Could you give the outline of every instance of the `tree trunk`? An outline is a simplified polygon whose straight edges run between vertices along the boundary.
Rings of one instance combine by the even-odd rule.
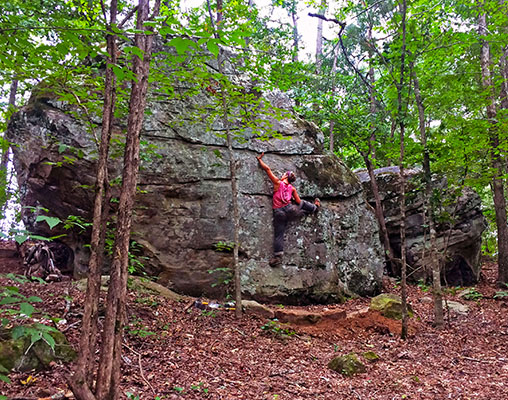
[[[105,235],[104,216],[107,224],[107,215],[103,216],[104,204],[104,193],[107,180],[107,168],[109,148],[116,98],[116,77],[111,67],[116,64],[117,53],[116,38],[111,29],[116,24],[117,12],[117,0],[112,0],[110,8],[110,19],[108,27],[109,32],[106,38],[108,57],[108,61],[106,66],[103,113],[99,151],[99,157],[97,171],[91,241],[91,251],[85,304],[80,337],[79,354],[74,375],[71,379],[73,391],[77,399],[80,400],[78,387],[86,384],[88,390],[84,391],[89,394],[93,389],[93,374],[96,345],[98,309],[104,242],[101,238]]]
[[[318,18],[317,32],[316,43],[316,70],[317,74],[321,74],[321,69],[323,54],[323,20],[320,18]],[[324,15],[327,8],[327,4],[326,0],[322,0],[319,9],[319,14]]]
[[[242,297],[239,258],[239,236],[240,224],[238,200],[237,175],[236,173],[237,167],[233,147],[233,139],[231,133],[228,115],[229,111],[226,96],[226,89],[221,80],[220,86],[222,109],[222,119],[224,127],[226,131],[226,137],[228,154],[230,161],[230,172],[232,195],[233,221],[234,230],[233,264],[235,288],[235,316],[239,319],[242,315]],[[217,57],[219,74],[224,77],[223,63],[222,58],[222,49],[220,49]],[[221,30],[219,22],[222,18],[222,7],[217,14],[217,31],[213,32],[216,38],[220,38],[220,32]],[[208,6],[210,10],[210,2],[208,1]]]
[[[334,53],[331,72],[332,84],[331,90],[332,96],[333,98],[336,92],[335,77],[337,66],[338,52],[338,48],[337,48],[333,51]],[[334,131],[335,123],[332,119],[329,124],[329,149],[331,154],[335,153],[334,152]]]
[[[392,265],[397,263],[395,254],[391,245],[389,239],[381,198],[379,191],[379,189],[375,175],[373,165],[370,158],[371,151],[369,149],[369,153],[362,153],[363,158],[369,175],[370,183],[375,203],[375,213],[378,223],[380,231],[380,236],[383,243],[385,259],[387,259]]]
[[[299,38],[298,25],[297,6],[298,2],[296,1],[292,1],[291,10],[291,16],[293,24],[293,56],[292,61],[294,62],[298,62],[299,58],[298,51],[299,53]]]
[[[508,44],[504,49],[503,55],[501,59],[501,63],[500,68],[502,78],[500,96],[500,104],[502,109],[508,111]],[[506,123],[506,118],[508,118],[508,115],[505,115],[504,123]]]
[[[376,159],[374,146],[376,137],[375,133],[376,129],[375,123],[371,121],[370,128],[371,133],[368,144],[368,151],[366,154],[362,154],[370,177],[371,187],[375,202],[375,211],[380,231],[380,236],[384,246],[385,260],[388,259],[393,269],[396,263],[396,258],[392,247],[390,243],[381,199],[377,182],[375,178],[373,161]],[[374,120],[377,113],[377,108],[374,87],[375,80],[374,69],[369,61],[370,66],[368,75],[370,84],[368,88],[369,92],[370,109],[371,117]],[[370,43],[372,39],[372,24],[369,17],[369,27],[367,33],[367,41]],[[373,55],[369,45],[369,58],[372,59]]]
[[[8,101],[9,106],[15,107],[16,103],[16,96],[19,82],[17,79],[13,79],[10,90],[9,95],[9,103]]]
[[[419,127],[422,145],[424,150],[423,159],[423,164],[425,184],[424,199],[424,214],[427,213],[427,219],[429,224],[430,244],[430,256],[432,271],[433,292],[434,304],[434,324],[437,329],[442,329],[444,325],[443,300],[441,284],[441,263],[437,254],[436,239],[436,233],[434,221],[434,214],[431,202],[431,197],[433,188],[430,163],[430,157],[427,142],[427,138],[425,122],[425,110],[421,96],[419,81],[414,68],[411,68],[413,80],[415,98],[418,110],[419,120]]]
[[[222,98],[224,110],[223,120],[226,124],[227,144],[228,152],[230,160],[230,173],[232,193],[233,218],[234,228],[234,237],[233,260],[235,283],[235,314],[238,319],[242,316],[242,296],[239,259],[239,243],[240,241],[239,236],[240,224],[238,200],[237,176],[236,171],[237,170],[232,143],[233,139],[230,131],[227,110],[227,106],[225,97],[225,93],[223,93]]]
[[[0,161],[0,171],[2,190],[2,194],[1,215],[4,217],[7,206],[8,201],[10,196],[9,192],[10,180],[8,165],[9,165],[9,155],[10,147],[8,142],[4,137],[2,141]],[[17,79],[13,79],[10,88],[8,105],[9,109],[8,115],[14,111],[16,106],[16,93],[17,95],[19,81]]]
[[[128,270],[128,261],[132,211],[136,192],[137,179],[139,167],[139,148],[140,136],[146,104],[149,71],[153,40],[153,35],[139,32],[135,34],[135,46],[143,52],[143,60],[134,55],[132,69],[136,80],[132,81],[132,86],[129,104],[129,110],[121,189],[114,247],[107,301],[106,313],[102,337],[101,354],[97,379],[96,397],[100,400],[105,399],[116,399],[120,396],[117,390],[121,376],[120,371],[122,347],[123,327],[126,319],[125,310],[125,304]],[[148,20],[149,10],[148,0],[139,0],[137,23],[136,27],[138,31],[150,30],[143,24]],[[157,1],[154,7],[153,15],[157,16],[161,1]]]
[[[369,93],[370,108],[371,118],[375,118],[377,113],[377,109],[375,93],[374,86],[375,81],[375,77],[374,68],[371,61],[373,56],[373,53],[369,45],[369,69],[368,76],[370,84],[368,89]],[[372,121],[370,126],[371,132],[369,147],[369,151],[374,161],[376,157],[374,145],[376,141],[376,124]],[[369,17],[369,26],[367,34],[367,41],[370,43],[372,39],[372,23]]]
[[[400,229],[401,263],[401,286],[402,308],[402,321],[401,338],[406,340],[408,333],[407,289],[407,275],[406,252],[406,242],[405,221],[406,217],[405,198],[405,176],[404,165],[405,147],[404,143],[405,135],[405,119],[403,115],[402,91],[404,86],[405,60],[406,54],[406,17],[407,5],[406,0],[403,0],[401,4],[401,14],[402,36],[400,80],[397,87],[398,97],[398,109],[397,116],[400,132],[400,157],[399,161],[400,175],[400,195],[401,199],[400,204],[400,212],[401,216]]]
[[[490,158],[494,173],[491,185],[493,193],[496,222],[498,237],[498,284],[502,286],[508,283],[508,230],[506,208],[506,202],[504,194],[504,181],[502,177],[504,169],[504,163],[499,153],[500,149],[500,144],[496,122],[496,109],[492,78],[490,70],[491,64],[490,48],[489,44],[486,40],[482,39],[481,44],[481,52],[480,61],[482,77],[482,84],[483,88],[488,95],[488,102],[486,111],[489,125]],[[487,24],[486,15],[482,8],[482,4],[479,4],[480,12],[478,19],[478,32],[481,38],[487,37]]]

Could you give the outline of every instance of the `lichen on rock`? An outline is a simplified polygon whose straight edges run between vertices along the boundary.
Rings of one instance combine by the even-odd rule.
[[[393,294],[389,294],[383,293],[371,299],[370,308],[372,310],[378,311],[384,316],[388,318],[400,320],[402,319],[402,302],[401,298],[397,295]],[[411,318],[413,313],[411,306],[407,303],[408,313]]]
[[[0,332],[0,365],[4,367],[7,371],[16,370],[20,371],[41,370],[48,366],[51,362],[56,361],[68,362],[73,361],[76,357],[76,352],[68,342],[64,334],[56,330],[49,331],[49,334],[53,339],[55,343],[53,348],[42,338],[32,344],[30,336],[22,336],[16,339],[11,338],[11,328]]]
[[[350,352],[349,354],[338,357],[333,358],[328,364],[328,368],[341,374],[345,376],[351,376],[362,373],[366,372],[366,368],[364,364],[360,362],[356,354]]]

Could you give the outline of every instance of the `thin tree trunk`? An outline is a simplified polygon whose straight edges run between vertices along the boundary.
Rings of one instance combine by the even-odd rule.
[[[2,184],[5,196],[4,200],[6,201],[1,205],[1,214],[4,216],[7,205],[9,198],[9,192],[10,180],[8,167],[9,161],[9,155],[10,147],[8,141],[4,138],[1,149],[0,166],[2,180],[1,184]],[[16,93],[17,95],[19,81],[16,79],[12,79],[9,95],[8,107],[10,112],[13,112],[16,106]]]
[[[483,89],[488,93],[488,103],[486,111],[489,124],[490,158],[492,166],[495,172],[491,184],[493,192],[496,223],[498,234],[498,284],[501,285],[508,283],[508,230],[506,208],[506,202],[504,192],[504,181],[502,177],[505,166],[499,152],[500,143],[496,123],[496,116],[497,114],[493,89],[493,84],[490,70],[491,64],[490,47],[488,42],[484,39],[481,40],[481,54],[480,59]],[[478,32],[481,38],[487,37],[487,24],[486,15],[482,9],[483,4],[479,3],[480,13],[478,19]]]
[[[298,2],[297,1],[293,1],[292,3],[291,16],[293,24],[293,56],[292,61],[294,62],[298,62],[299,58],[298,51],[299,53],[299,38],[298,25],[297,6]]]
[[[371,48],[369,45],[369,69],[368,76],[370,84],[369,88],[369,94],[370,108],[371,118],[375,119],[377,113],[377,109],[375,93],[374,87],[375,79],[374,67],[372,65],[372,61],[373,53]],[[376,126],[374,122],[371,122],[371,133],[369,147],[369,152],[372,156],[372,160],[375,160],[376,157],[374,145],[376,141]],[[369,44],[372,40],[372,29],[373,29],[371,20],[369,17],[369,26],[367,34],[367,40]]]
[[[110,8],[110,19],[108,27],[109,33],[106,38],[107,50],[109,57],[106,68],[105,79],[103,114],[96,185],[91,243],[91,250],[86,298],[82,323],[78,358],[74,375],[71,379],[71,385],[77,399],[81,400],[78,396],[79,386],[87,385],[87,390],[83,391],[88,397],[92,390],[94,362],[96,345],[98,309],[102,265],[103,241],[101,246],[101,235],[104,231],[104,215],[102,214],[104,206],[104,192],[107,179],[107,167],[109,148],[116,98],[116,78],[112,68],[116,61],[117,56],[116,37],[111,30],[116,23],[117,13],[117,0],[112,0]]]
[[[500,97],[500,105],[503,110],[508,110],[508,43],[504,48],[503,54],[500,61],[500,68],[502,80],[501,84]],[[500,3],[501,3],[505,13],[508,15],[508,4],[507,0],[501,0]],[[506,119],[508,119],[508,116],[505,115],[504,123],[506,124]],[[505,33],[508,33],[508,28],[505,27]]]
[[[135,46],[143,52],[143,59],[133,56],[133,72],[136,79],[132,83],[127,124],[127,131],[121,189],[117,224],[106,310],[102,340],[96,395],[97,399],[116,399],[120,396],[117,390],[121,376],[120,372],[122,348],[123,328],[126,319],[125,310],[125,304],[128,270],[128,259],[132,212],[136,191],[137,179],[139,167],[139,147],[140,137],[146,104],[149,71],[153,40],[153,35],[142,32],[135,34]],[[144,24],[149,14],[149,0],[139,0],[137,23],[136,28],[140,31],[149,29]],[[161,1],[157,0],[154,9],[153,15],[157,16]]]
[[[375,136],[376,126],[372,121],[370,127],[371,133],[368,144],[368,153],[362,154],[370,177],[371,187],[375,202],[375,211],[385,252],[385,259],[387,258],[393,268],[395,268],[397,261],[392,247],[390,243],[381,198],[379,192],[379,188],[375,177],[373,161],[375,160],[375,146],[376,134]],[[370,66],[368,74],[370,84],[368,88],[369,92],[370,108],[371,118],[374,120],[377,113],[377,108],[374,87],[375,80],[374,69],[371,64],[371,60],[373,55],[369,45],[369,62]],[[370,44],[372,38],[372,24],[369,17],[369,27],[367,33],[367,39]]]
[[[508,43],[503,50],[503,54],[500,60],[500,71],[502,79],[501,83],[500,98],[500,105],[502,110],[508,110]],[[508,2],[505,0],[500,0],[501,7],[502,7],[504,11],[508,16]],[[508,28],[505,27],[504,32],[508,34]],[[507,117],[505,117],[505,124]]]
[[[242,315],[242,297],[239,258],[239,236],[240,224],[238,200],[237,173],[236,173],[237,167],[233,147],[233,140],[230,128],[228,113],[228,106],[226,96],[226,89],[221,80],[220,85],[220,89],[223,115],[222,116],[223,124],[226,131],[226,138],[228,151],[228,155],[230,160],[230,172],[232,195],[233,219],[234,231],[233,264],[235,288],[235,316],[239,319]],[[221,28],[219,22],[223,18],[222,7],[218,9],[217,18],[217,29],[214,33],[216,38],[220,38],[220,34]],[[222,52],[220,48],[217,58],[219,75],[225,76],[223,67]],[[210,0],[207,1],[210,15],[211,11]]]
[[[432,189],[432,182],[429,151],[427,143],[427,135],[425,123],[425,110],[421,95],[419,83],[416,73],[411,67],[414,87],[414,93],[419,115],[419,127],[422,145],[424,150],[423,159],[423,164],[425,184],[424,199],[424,215],[427,211],[427,218],[429,223],[430,243],[430,256],[432,271],[433,292],[434,304],[434,324],[437,329],[442,329],[444,325],[443,300],[441,284],[441,263],[437,256],[436,237],[436,233],[434,221],[434,214],[431,202]]]
[[[239,258],[239,236],[240,224],[238,200],[237,174],[236,172],[237,168],[232,145],[233,140],[230,130],[227,109],[227,104],[224,90],[222,94],[223,112],[224,110],[223,119],[226,129],[227,145],[230,162],[230,173],[232,192],[233,219],[234,227],[234,238],[233,259],[235,282],[235,314],[238,319],[242,316],[242,297]]]
[[[503,110],[508,110],[508,44],[504,49],[503,55],[501,59],[501,64],[500,69],[502,78],[500,96],[500,105]],[[506,118],[504,122],[506,124]]]
[[[9,103],[8,101],[9,106],[15,107],[16,103],[16,96],[18,88],[19,82],[17,79],[13,79],[12,83],[11,81],[11,86],[9,96]]]
[[[323,54],[323,20],[319,18],[317,27],[316,46],[316,70],[319,75],[321,73],[321,69]],[[327,7],[327,0],[322,0],[319,9],[319,14],[324,15],[326,11]]]
[[[332,85],[331,89],[332,97],[334,96],[336,92],[335,77],[337,66],[338,52],[338,48],[334,50],[334,55],[332,65],[331,73]],[[335,123],[332,119],[329,124],[329,149],[331,154],[335,153],[334,152],[334,131]]]
[[[406,0],[403,0],[401,4],[402,45],[401,50],[401,61],[400,80],[397,87],[398,97],[398,109],[397,116],[400,132],[400,158],[399,162],[400,174],[400,195],[401,199],[400,204],[400,212],[401,216],[400,229],[401,263],[401,286],[402,308],[402,323],[401,338],[406,340],[408,333],[408,321],[407,298],[407,276],[406,253],[406,242],[405,221],[406,217],[405,198],[405,176],[404,165],[405,147],[404,143],[405,135],[405,123],[403,113],[402,96],[402,92],[404,85],[405,61],[406,53],[406,17],[407,5]]]
[[[371,161],[369,153],[371,154],[370,149],[368,153],[362,153],[363,158],[369,175],[370,183],[375,203],[375,212],[379,227],[381,240],[382,240],[385,253],[385,256],[394,268],[398,263],[389,239],[381,198],[372,162]]]

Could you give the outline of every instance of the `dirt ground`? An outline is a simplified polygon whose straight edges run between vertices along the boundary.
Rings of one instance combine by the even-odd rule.
[[[458,298],[459,288],[448,291],[447,299],[461,302],[469,307],[467,315],[449,312],[445,329],[438,331],[431,326],[433,320],[431,295],[427,287],[409,286],[409,300],[416,315],[410,320],[410,337],[405,341],[400,339],[400,322],[386,319],[377,313],[366,311],[370,299],[353,299],[344,304],[300,308],[283,307],[288,310],[300,309],[323,313],[344,309],[347,317],[339,320],[326,319],[316,324],[290,326],[249,315],[236,320],[232,311],[221,309],[201,309],[156,296],[148,292],[129,291],[128,313],[129,321],[125,334],[122,392],[132,399],[215,399],[233,400],[364,399],[463,399],[508,400],[508,298],[493,298],[497,290],[495,284],[496,264],[485,263],[481,281],[475,288],[479,296],[474,302]],[[38,308],[53,316],[65,316],[65,322],[58,327],[75,347],[78,342],[84,295],[72,282],[43,284],[27,282],[19,288],[26,295],[37,295],[45,301]],[[55,396],[72,397],[65,381],[72,366],[56,362],[46,371],[10,374],[11,384],[0,382],[0,393],[12,399],[34,399]],[[347,378],[327,368],[327,364],[333,357],[355,352],[367,367],[367,372]],[[0,286],[14,284],[4,274],[23,272],[12,245],[0,243]],[[385,279],[386,292],[397,293],[399,289],[394,280]],[[380,356],[376,362],[369,362],[362,356],[369,350]],[[70,311],[66,308],[70,297],[72,301]],[[25,383],[30,375],[33,383]]]

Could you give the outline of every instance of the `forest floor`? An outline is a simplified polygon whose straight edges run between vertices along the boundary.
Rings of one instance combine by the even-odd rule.
[[[421,285],[409,287],[409,300],[416,314],[410,321],[410,334],[407,340],[400,340],[400,322],[388,320],[375,313],[364,313],[370,299],[353,299],[343,304],[322,306],[302,307],[316,312],[345,311],[348,318],[309,325],[276,325],[250,314],[236,320],[234,311],[205,309],[201,310],[185,302],[177,302],[145,292],[129,290],[128,309],[129,322],[125,334],[122,391],[129,399],[243,399],[247,400],[350,399],[473,399],[496,400],[508,399],[508,298],[494,298],[496,265],[486,262],[475,294],[476,300],[468,301],[458,297],[459,289],[448,290],[447,299],[461,302],[470,308],[466,315],[450,312],[444,330],[433,329],[433,306],[428,288]],[[20,286],[22,294],[40,296],[45,301],[35,305],[49,315],[60,317],[67,311],[65,321],[60,328],[75,347],[78,341],[84,294],[71,282],[43,284],[28,282]],[[0,382],[0,392],[12,399],[35,399],[64,394],[73,398],[65,382],[71,366],[55,362],[44,372],[10,373],[11,384]],[[358,354],[367,367],[366,373],[346,378],[326,366],[332,358],[351,352]],[[4,273],[22,273],[20,261],[9,252],[0,253],[0,286],[14,284]],[[385,279],[386,292],[398,293],[399,289],[394,280]],[[361,355],[368,351],[374,351],[380,358],[375,362],[367,362]],[[285,306],[290,310],[303,308]]]

